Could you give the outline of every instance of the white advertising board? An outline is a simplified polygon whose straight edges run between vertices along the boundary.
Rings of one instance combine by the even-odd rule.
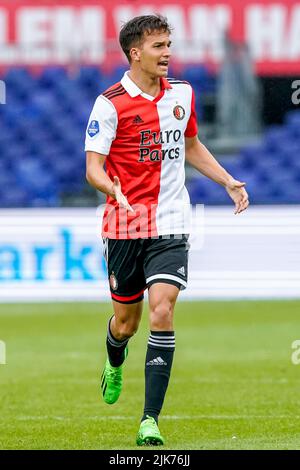
[[[300,298],[300,206],[268,206],[252,207],[236,217],[231,206],[226,207],[205,207],[203,211],[195,212],[200,229],[197,234],[190,234],[191,247],[189,261],[189,277],[188,288],[180,294],[180,300],[207,299],[279,298]],[[74,300],[91,301],[110,300],[105,261],[102,254],[102,242],[100,234],[101,217],[95,209],[16,209],[12,210],[0,210],[0,302],[49,301],[70,301]]]

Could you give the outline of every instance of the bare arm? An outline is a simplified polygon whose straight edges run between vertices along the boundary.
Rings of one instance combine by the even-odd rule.
[[[86,178],[91,186],[109,196],[114,197],[113,188],[113,183],[106,173],[104,167],[106,156],[89,150],[86,154]]]
[[[121,185],[119,179],[116,175],[113,182],[106,173],[104,169],[104,165],[106,156],[92,151],[86,151],[86,178],[91,186],[107,195],[111,196],[112,198],[116,199],[120,206],[123,207],[132,212],[134,212],[128,202],[126,197],[122,194]]]
[[[199,140],[197,136],[190,138],[185,138],[186,161],[204,175],[224,187],[235,204],[235,214],[239,213],[246,209],[249,206],[248,195],[244,187],[246,183],[241,182],[235,179],[222,167],[208,150]]]

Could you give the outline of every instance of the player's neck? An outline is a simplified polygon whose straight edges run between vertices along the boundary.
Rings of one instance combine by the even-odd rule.
[[[139,70],[138,71],[130,69],[129,74],[128,74],[130,79],[145,93],[151,96],[156,97],[160,94],[161,90],[160,79],[159,77],[153,77],[146,74]]]

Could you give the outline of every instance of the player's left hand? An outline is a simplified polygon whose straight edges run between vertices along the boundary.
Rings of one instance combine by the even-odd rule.
[[[245,187],[246,183],[238,181],[239,180],[232,179],[225,187],[226,190],[229,195],[235,204],[235,214],[238,214],[245,210],[249,205],[248,193],[246,192]]]

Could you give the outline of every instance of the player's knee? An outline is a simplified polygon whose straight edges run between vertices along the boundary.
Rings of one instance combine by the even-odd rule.
[[[173,306],[171,302],[167,300],[161,302],[151,309],[150,314],[150,319],[151,329],[160,330],[164,330],[172,328],[173,318]]]
[[[138,328],[138,324],[136,322],[128,321],[122,321],[118,322],[116,326],[117,326],[118,338],[115,339],[121,340],[123,339],[132,337],[136,332]]]

